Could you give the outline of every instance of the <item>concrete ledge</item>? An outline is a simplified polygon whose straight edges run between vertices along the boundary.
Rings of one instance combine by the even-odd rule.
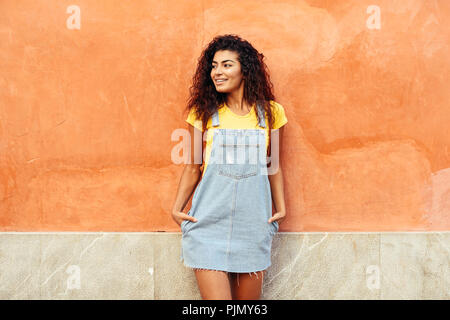
[[[180,262],[181,233],[163,233],[55,232],[37,233],[5,232],[0,234],[0,299],[200,299],[194,274]],[[272,263],[264,280],[262,299],[450,299],[450,261],[449,248],[450,232],[354,233],[287,233],[281,232],[274,237]]]

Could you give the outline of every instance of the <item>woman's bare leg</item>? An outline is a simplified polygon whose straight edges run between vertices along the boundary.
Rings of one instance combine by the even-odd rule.
[[[206,300],[232,300],[231,289],[228,275],[225,271],[205,270],[198,269],[194,270],[197,280],[198,285],[202,298]]]
[[[231,286],[232,298],[236,300],[256,300],[260,299],[261,292],[263,281],[264,271],[260,271],[253,273],[234,273],[230,274]]]

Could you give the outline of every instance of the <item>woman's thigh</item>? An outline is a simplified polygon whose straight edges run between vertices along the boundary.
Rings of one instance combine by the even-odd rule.
[[[238,300],[256,300],[260,299],[261,292],[263,283],[264,274],[265,270],[253,273],[234,273],[230,274],[232,298]]]
[[[198,269],[194,270],[197,280],[198,285],[202,298],[206,300],[232,300],[231,290],[229,278],[227,273],[223,271],[207,270]]]

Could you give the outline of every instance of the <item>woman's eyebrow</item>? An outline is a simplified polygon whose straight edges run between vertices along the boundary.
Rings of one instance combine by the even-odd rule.
[[[234,62],[233,60],[226,60],[222,61],[222,63],[229,61]],[[217,63],[217,62],[213,60],[212,63]]]

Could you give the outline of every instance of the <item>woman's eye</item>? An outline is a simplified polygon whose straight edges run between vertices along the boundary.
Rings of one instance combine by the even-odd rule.
[[[226,64],[223,66],[232,66],[230,64]],[[214,65],[210,66],[213,68],[216,66]]]

